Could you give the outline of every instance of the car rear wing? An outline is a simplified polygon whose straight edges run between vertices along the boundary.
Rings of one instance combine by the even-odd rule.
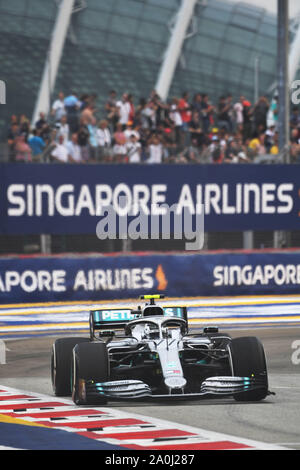
[[[107,309],[102,309],[90,311],[90,331],[91,337],[94,336],[94,332],[97,330],[106,330],[108,329],[117,330],[125,328],[129,321],[141,318],[142,314],[142,310],[127,309],[117,308],[111,308]],[[163,306],[164,315],[170,317],[181,318],[187,321],[187,308],[180,306]]]

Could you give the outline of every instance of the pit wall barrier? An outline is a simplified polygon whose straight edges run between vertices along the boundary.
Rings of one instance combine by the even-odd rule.
[[[6,257],[0,259],[0,304],[36,302],[109,300],[127,298],[137,298],[140,294],[161,293],[169,297],[227,296],[250,295],[284,295],[300,293],[300,251],[272,252],[252,252],[192,253],[147,254],[107,255],[103,256],[95,255],[83,256],[79,255],[42,257]]]

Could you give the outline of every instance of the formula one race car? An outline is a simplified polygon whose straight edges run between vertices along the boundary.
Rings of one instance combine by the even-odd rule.
[[[164,297],[160,295],[140,296],[151,301],[136,310],[132,309],[109,308],[90,312],[90,338],[74,337],[57,339],[53,345],[51,361],[51,374],[54,393],[58,396],[72,395],[73,401],[79,405],[90,405],[105,404],[108,400],[135,399],[194,399],[231,396],[238,401],[258,401],[264,399],[269,393],[267,371],[264,349],[260,341],[255,337],[246,337],[232,338],[227,334],[220,333],[217,327],[204,327],[202,332],[197,334],[188,334],[187,307],[157,305],[154,300]]]

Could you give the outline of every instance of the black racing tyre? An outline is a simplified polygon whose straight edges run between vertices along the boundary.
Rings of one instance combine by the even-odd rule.
[[[90,340],[88,338],[76,337],[71,337],[67,338],[63,338],[57,339],[54,343],[52,347],[51,356],[51,378],[53,390],[56,396],[71,396],[72,392],[71,385],[71,377],[72,355],[73,348],[79,343],[86,342]]]
[[[268,381],[266,360],[263,346],[259,339],[255,337],[241,337],[232,339],[229,345],[230,361],[232,373],[233,376],[246,377],[254,377],[260,379],[262,382],[262,387],[256,390],[234,395],[235,401],[259,401],[265,398],[268,393]]]
[[[101,342],[92,342],[88,343],[81,343],[76,345],[73,350],[72,371],[72,397],[75,404],[80,405],[88,404],[93,405],[105,404],[107,402],[106,398],[100,395],[94,390],[87,390],[85,386],[84,391],[81,388],[83,380],[84,381],[92,380],[96,382],[105,382],[109,380],[109,359],[106,344]]]

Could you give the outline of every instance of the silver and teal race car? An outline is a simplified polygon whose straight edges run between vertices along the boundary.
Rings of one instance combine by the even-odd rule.
[[[91,311],[89,321],[90,338],[72,337],[57,339],[53,345],[51,357],[51,376],[54,393],[58,396],[72,396],[74,403],[80,405],[93,405],[104,404],[111,400],[196,399],[219,397],[232,397],[238,401],[258,401],[264,399],[269,393],[266,360],[263,346],[257,337],[245,337],[231,338],[229,334],[220,333],[217,327],[203,327],[202,331],[196,334],[189,333],[187,313],[187,307],[158,305],[155,301],[164,297],[160,295],[146,295],[140,297],[147,302],[136,309],[111,308]]]

